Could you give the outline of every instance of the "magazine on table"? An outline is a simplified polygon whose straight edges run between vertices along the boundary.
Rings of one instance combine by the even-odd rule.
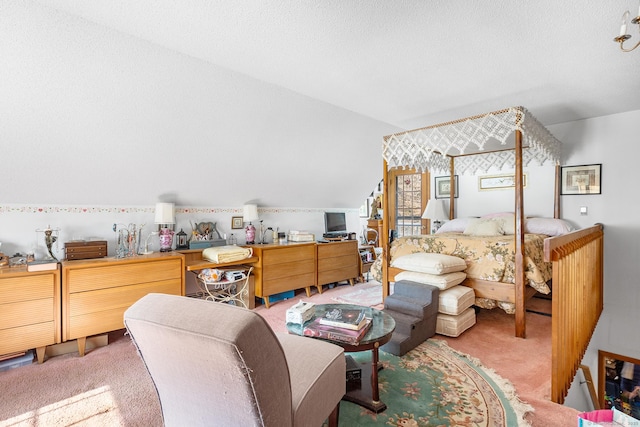
[[[360,330],[366,323],[366,313],[365,309],[339,308],[336,307],[329,310],[320,318],[320,324],[354,330]]]
[[[348,329],[327,325],[321,323],[322,317],[317,317],[303,328],[303,335],[306,336],[320,338],[353,345],[357,345],[366,334],[370,328],[372,323],[372,319],[366,318],[364,326],[358,330]]]

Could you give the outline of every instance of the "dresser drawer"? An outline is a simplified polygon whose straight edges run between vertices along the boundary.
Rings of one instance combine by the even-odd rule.
[[[265,282],[273,280],[282,279],[288,280],[288,278],[305,274],[310,274],[313,276],[315,273],[315,259],[303,260],[304,261],[265,265],[263,268],[263,278]],[[311,281],[303,286],[310,286],[314,284],[313,278]],[[291,287],[289,289],[297,289]]]
[[[320,244],[318,246],[318,259],[330,258],[344,256],[357,256],[357,241],[347,241],[347,242]]]
[[[123,315],[125,310],[141,298],[149,293],[163,293],[177,295],[181,295],[181,280],[171,279],[153,283],[124,286],[117,288],[110,288],[71,294],[65,318],[69,321],[69,326],[64,337],[65,340],[101,333],[124,328]]]
[[[262,253],[263,259],[262,261],[264,266],[284,263],[288,263],[305,260],[315,260],[315,245],[292,245],[294,246],[264,250]]]
[[[54,310],[58,308],[54,304],[54,299],[53,298],[47,298],[28,301],[24,301],[0,305],[0,329],[5,329],[46,322],[52,322],[54,319]]]
[[[44,274],[29,273],[19,277],[3,278],[0,281],[0,310],[3,310],[2,304],[8,304],[23,301],[28,301],[36,299],[49,298],[53,298],[56,286],[59,286],[58,275],[49,273]]]
[[[315,272],[290,276],[285,279],[269,280],[264,280],[264,289],[262,297],[296,289],[308,287],[314,285],[315,277]]]
[[[7,329],[0,330],[0,354],[5,354],[19,351],[23,351],[34,348],[47,346],[58,342],[56,338],[55,331],[56,326],[53,320],[49,322],[39,323]]]
[[[345,268],[345,267],[354,269],[352,270],[357,272],[358,268],[358,258],[354,255],[349,256],[344,256],[331,258],[321,259],[318,260],[318,272],[320,273],[325,271]],[[357,273],[353,276],[353,277],[357,277]]]
[[[167,260],[151,261],[141,263],[122,264],[120,265],[108,264],[97,266],[93,266],[86,268],[73,268],[65,269],[67,288],[67,293],[73,293],[99,289],[114,288],[127,285],[160,281],[168,279],[176,279],[181,280],[182,276],[182,261],[179,259],[171,259]]]

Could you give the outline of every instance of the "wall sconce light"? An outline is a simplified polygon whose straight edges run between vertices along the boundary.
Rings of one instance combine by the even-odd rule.
[[[623,45],[625,41],[631,38],[631,35],[627,33],[629,19],[631,15],[627,9],[622,17],[622,21],[619,35],[612,40],[619,43],[622,51],[627,52],[633,51],[635,49],[640,45],[640,41],[636,45],[629,49],[625,49]],[[633,24],[637,25],[640,33],[640,7],[639,5],[638,15],[630,21],[632,25]]]
[[[425,211],[422,216],[423,219],[427,219],[432,220],[432,227],[431,233],[433,234],[441,227],[441,222],[450,219],[445,210],[444,200],[438,199],[432,199],[428,201]]]
[[[255,204],[245,204],[243,207],[243,222],[249,222],[249,226],[245,227],[246,237],[246,244],[255,244],[255,234],[256,230],[254,226],[252,225],[252,221],[256,221],[259,219],[257,205]]]
[[[159,225],[160,247],[160,252],[168,252],[172,250],[174,231],[171,229],[175,223],[175,207],[174,203],[157,203],[155,210],[155,223]]]

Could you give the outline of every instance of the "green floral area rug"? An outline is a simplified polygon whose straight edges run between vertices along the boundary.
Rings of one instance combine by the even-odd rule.
[[[345,401],[341,402],[339,422],[341,426],[396,426],[401,427],[448,426],[500,427],[525,426],[531,425],[523,418],[527,412],[534,411],[531,406],[519,400],[511,383],[499,377],[493,370],[483,367],[479,361],[450,348],[444,341],[429,339],[402,357],[398,357],[381,351],[379,359],[383,367],[379,372],[380,398],[388,407],[384,412],[376,414],[358,405]],[[371,352],[348,353],[359,362],[371,362]]]

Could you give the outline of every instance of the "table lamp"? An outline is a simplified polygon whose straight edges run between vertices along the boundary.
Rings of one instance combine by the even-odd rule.
[[[438,199],[432,199],[427,202],[428,203],[422,216],[423,219],[428,219],[432,221],[432,228],[431,233],[434,234],[441,227],[441,222],[450,219],[445,211],[444,200]]]
[[[256,230],[254,226],[252,225],[252,221],[258,220],[258,212],[256,204],[245,204],[243,207],[243,222],[249,222],[249,226],[245,227],[246,237],[246,244],[255,244],[255,234]]]
[[[160,252],[168,252],[172,250],[173,239],[174,231],[168,226],[172,227],[175,222],[175,216],[174,212],[175,208],[174,203],[156,203],[155,212],[155,223],[158,224],[159,228]]]

